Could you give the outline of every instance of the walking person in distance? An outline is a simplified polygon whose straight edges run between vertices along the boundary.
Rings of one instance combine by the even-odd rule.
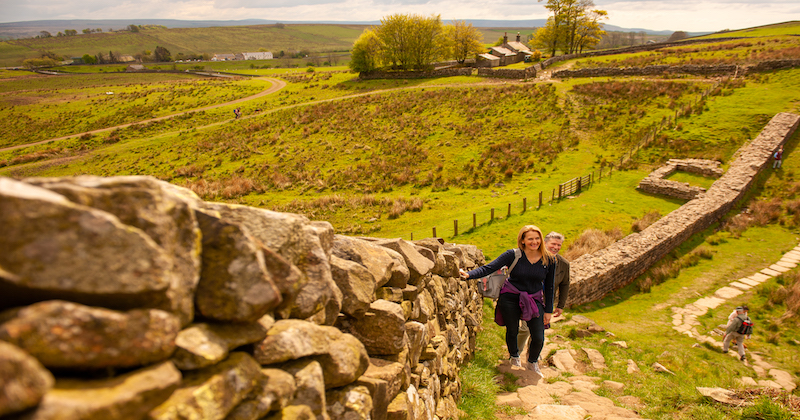
[[[748,315],[748,306],[741,306],[736,308],[737,316],[727,327],[723,341],[723,353],[727,353],[732,340],[736,340],[738,355],[742,361],[746,361],[744,346],[744,341],[746,338],[750,338],[753,324]]]
[[[534,373],[537,381],[543,377],[538,365],[538,361],[544,342],[545,325],[549,324],[553,311],[554,279],[556,265],[554,256],[546,249],[541,230],[533,225],[522,226],[517,238],[517,246],[521,252],[520,258],[509,274],[509,278],[502,288],[497,302],[495,319],[498,324],[506,327],[506,343],[510,356],[510,361],[513,366],[522,367],[517,340],[520,320],[525,320],[531,334],[531,340],[526,367]],[[504,267],[509,267],[514,263],[516,250],[510,249],[486,265],[467,272],[460,269],[460,274],[463,279],[475,279],[484,277]]]

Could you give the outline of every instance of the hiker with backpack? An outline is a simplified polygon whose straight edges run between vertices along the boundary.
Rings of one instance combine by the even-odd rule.
[[[746,361],[744,346],[744,340],[750,337],[752,333],[753,323],[748,315],[748,310],[747,306],[741,306],[736,308],[737,315],[727,327],[723,341],[723,353],[727,353],[732,340],[736,340],[737,350],[741,360]]]
[[[537,383],[543,376],[538,365],[538,360],[544,344],[545,325],[549,325],[553,310],[555,259],[545,246],[541,229],[532,225],[522,226],[517,238],[518,249],[511,249],[506,251],[490,263],[470,271],[458,270],[462,279],[476,279],[485,277],[504,267],[512,267],[507,280],[500,291],[495,310],[495,320],[498,324],[506,327],[506,343],[510,356],[510,362],[512,366],[522,367],[517,341],[520,319],[526,321],[531,334],[531,342],[528,352],[528,360],[525,367],[534,373]]]
[[[783,146],[781,145],[773,154],[773,158],[774,160],[773,165],[773,169],[780,169],[781,167],[782,162]]]

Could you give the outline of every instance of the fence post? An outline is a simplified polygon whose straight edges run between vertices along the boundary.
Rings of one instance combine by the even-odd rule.
[[[554,201],[555,197],[555,188],[554,188],[552,193],[551,200],[552,201]]]
[[[458,220],[454,220],[454,236],[458,236]]]
[[[543,203],[543,191],[540,191],[539,196],[539,204],[538,206],[540,209]]]
[[[523,214],[527,209],[527,198],[523,198]]]
[[[477,224],[476,223],[476,213],[473,213],[473,228],[476,228]]]
[[[576,192],[580,192],[581,191],[582,183],[582,178],[580,177],[578,177],[577,180]]]
[[[433,226],[432,231],[433,238],[436,238],[437,236],[436,231],[436,227],[434,227]]]
[[[494,219],[495,214],[495,210],[493,207],[491,210],[491,214],[490,221],[493,221]]]
[[[411,239],[409,240],[413,241],[414,240],[413,237],[413,233],[412,231],[410,237]]]
[[[508,205],[507,218],[511,216],[511,207],[512,207],[511,203],[508,203]]]

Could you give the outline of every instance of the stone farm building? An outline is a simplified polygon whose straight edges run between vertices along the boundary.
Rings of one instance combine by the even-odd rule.
[[[272,52],[241,52],[243,53],[229,54],[214,54],[211,60],[214,61],[223,61],[246,60],[265,60],[274,58]]]
[[[487,53],[479,55],[476,65],[479,67],[487,67],[504,66],[524,61],[528,57],[532,55],[531,51],[520,39],[519,32],[516,37],[516,41],[508,42],[507,32],[503,38],[503,44],[498,46],[491,47]]]

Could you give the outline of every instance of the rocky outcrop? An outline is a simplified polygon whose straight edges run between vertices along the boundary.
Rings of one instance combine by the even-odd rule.
[[[0,222],[6,229],[0,237],[0,406],[0,415],[28,419],[223,419],[300,418],[317,419],[456,418],[456,402],[462,393],[458,378],[459,367],[473,355],[482,313],[482,299],[475,284],[458,280],[458,267],[471,268],[485,261],[476,247],[441,243],[436,240],[412,242],[396,239],[356,238],[335,235],[330,223],[310,221],[302,216],[242,206],[202,201],[188,190],[149,177],[16,179],[0,178]]]

